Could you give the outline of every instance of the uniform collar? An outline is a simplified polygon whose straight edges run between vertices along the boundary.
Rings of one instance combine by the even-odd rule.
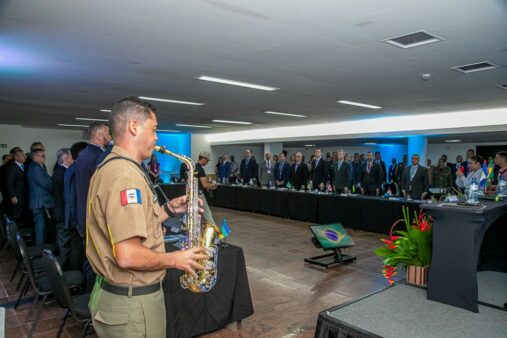
[[[136,159],[126,150],[120,147],[121,146],[114,145],[112,150],[111,153],[121,156],[126,157],[131,159],[137,163]]]

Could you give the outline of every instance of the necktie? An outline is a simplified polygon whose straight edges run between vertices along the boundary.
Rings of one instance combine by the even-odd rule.
[[[268,161],[266,162],[268,170],[270,169],[270,162]]]
[[[249,161],[249,159],[246,159],[246,167],[248,167]]]
[[[412,181],[415,175],[417,168],[418,167],[412,166],[410,172],[410,181]]]
[[[340,170],[341,166],[343,161],[339,161],[338,164],[338,170]]]
[[[371,169],[371,162],[368,162],[367,170],[368,174],[370,173]]]
[[[300,164],[296,163],[295,168],[295,172],[297,172],[299,165]]]
[[[24,171],[24,166],[22,163],[20,166],[21,171],[25,172]]]

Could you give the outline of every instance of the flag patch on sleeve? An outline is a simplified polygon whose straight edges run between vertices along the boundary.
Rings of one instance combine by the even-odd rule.
[[[120,192],[121,200],[121,206],[124,206],[130,204],[142,204],[140,189],[127,189]]]

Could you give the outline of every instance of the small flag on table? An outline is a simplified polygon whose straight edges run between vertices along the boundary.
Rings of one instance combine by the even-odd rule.
[[[227,224],[226,218],[224,218],[222,223],[221,230],[221,234],[219,235],[220,239],[224,239],[226,237],[230,235],[231,231]]]

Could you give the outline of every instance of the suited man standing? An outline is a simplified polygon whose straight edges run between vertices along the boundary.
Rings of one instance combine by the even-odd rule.
[[[325,189],[325,185],[328,180],[329,172],[328,163],[322,157],[322,153],[320,148],[316,148],[314,152],[314,158],[311,163],[311,170],[312,190],[318,190],[322,191]]]
[[[253,158],[251,149],[246,149],[244,153],[244,158],[241,162],[240,167],[240,182],[244,184],[249,184],[251,179],[256,178],[257,174],[257,164],[255,158]]]
[[[279,160],[277,163],[276,162],[274,176],[275,174],[275,183],[276,187],[281,188],[286,188],[287,184],[289,180],[290,172],[290,167],[289,163],[286,162],[286,158],[284,153],[283,152],[279,154]]]
[[[381,155],[379,151],[378,151],[376,152],[375,153],[375,162],[380,165],[381,169],[382,169],[381,182],[385,185],[387,178],[387,174],[386,166],[385,162],[381,159]]]
[[[34,220],[35,240],[35,245],[39,246],[45,243],[47,233],[46,212],[53,208],[54,204],[54,200],[52,194],[52,181],[45,167],[45,150],[37,149],[31,154],[32,160],[27,175],[30,195],[29,196],[29,207],[32,211]]]
[[[291,167],[289,180],[293,188],[299,190],[306,190],[306,187],[309,176],[308,166],[302,160],[303,156],[301,152],[297,152],[295,156],[295,163]]]
[[[65,218],[64,179],[66,170],[72,165],[73,161],[70,149],[66,148],[62,148],[57,151],[57,164],[52,177],[54,203],[53,214],[52,212],[53,219],[56,225],[56,243],[59,250],[59,256],[64,259],[60,263],[64,266],[69,255],[71,244],[70,230],[65,227]]]
[[[333,186],[335,192],[340,193],[348,193],[351,186],[351,182],[352,176],[351,167],[347,161],[345,161],[345,151],[341,149],[336,152],[337,160],[332,163],[332,166],[330,172],[332,173],[330,175]]]
[[[12,217],[18,226],[22,226],[26,221],[25,216],[26,216],[28,191],[28,186],[26,180],[25,169],[24,164],[26,160],[26,154],[19,148],[15,150],[14,159],[6,169],[6,183],[7,195],[12,206]]]
[[[412,165],[406,168],[403,175],[402,182],[402,187],[403,193],[406,198],[410,198],[415,200],[424,199],[427,195],[429,184],[428,169],[419,163],[420,159],[419,154],[414,154],[412,157]]]
[[[268,151],[265,155],[265,160],[261,161],[259,164],[258,174],[259,180],[259,184],[262,186],[269,186],[274,184],[274,172],[275,164],[271,159],[271,155]]]
[[[381,166],[377,163],[373,161],[373,155],[372,151],[367,153],[367,158],[366,162],[363,166],[363,174],[362,193],[367,195],[379,196],[382,183],[382,170]]]

